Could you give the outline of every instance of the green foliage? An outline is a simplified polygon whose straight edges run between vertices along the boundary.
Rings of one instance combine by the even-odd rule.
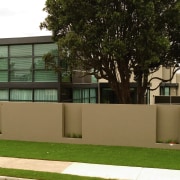
[[[148,85],[148,75],[151,73],[156,71],[161,65],[165,66],[179,62],[179,43],[180,37],[179,33],[180,21],[180,3],[176,0],[157,1],[147,0],[130,0],[126,1],[122,0],[111,0],[107,1],[101,0],[94,0],[90,1],[86,0],[47,0],[44,10],[48,13],[48,15],[44,22],[41,23],[41,28],[46,28],[52,31],[54,40],[58,42],[61,58],[66,59],[70,66],[74,68],[81,67],[89,73],[93,74],[98,78],[103,78],[109,81],[110,85],[115,91],[121,103],[131,103],[129,82],[131,76],[135,75],[138,86],[138,97],[142,97],[139,102],[144,99],[143,95]]]

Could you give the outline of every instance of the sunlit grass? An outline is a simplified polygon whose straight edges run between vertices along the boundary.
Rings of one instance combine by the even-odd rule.
[[[130,166],[146,167],[159,168],[176,169],[180,169],[180,150],[155,149],[143,148],[131,147],[109,146],[87,145],[68,144],[52,143],[29,142],[17,141],[12,141],[0,140],[0,156],[13,157],[27,158],[38,159],[57,160],[62,161],[81,162],[101,164],[119,165]]]

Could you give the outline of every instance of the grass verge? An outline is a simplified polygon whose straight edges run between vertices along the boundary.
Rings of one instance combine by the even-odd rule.
[[[1,176],[16,177],[32,179],[43,180],[85,180],[83,179],[90,180],[102,180],[101,178],[85,177],[70,175],[61,174],[55,173],[39,172],[35,171],[24,170],[8,169],[4,168],[0,168],[0,174]]]
[[[4,140],[0,140],[0,156],[11,157],[27,158],[36,159],[53,160],[90,163],[115,165],[130,166],[145,167],[156,168],[175,169],[180,170],[180,150],[158,149],[143,148],[131,147],[109,146],[87,145],[68,144],[54,143],[32,142],[16,141]],[[51,173],[45,173],[38,172],[38,177],[44,177],[41,179],[45,180],[46,176],[48,180],[55,179],[76,179],[70,176]],[[18,177],[22,177],[21,170],[14,170],[0,169],[0,175],[16,176],[16,171],[18,176]],[[23,171],[32,175],[32,171],[27,172]],[[30,177],[26,176],[26,178],[38,178],[36,177]],[[7,174],[13,172],[15,171],[15,174]],[[62,176],[57,178],[53,176]],[[50,174],[50,178],[46,175]],[[77,179],[81,179],[78,176]],[[44,175],[39,175],[41,174],[46,174]]]
[[[144,167],[159,168],[176,169],[180,169],[180,150],[157,149],[145,148],[130,147],[112,146],[85,145],[70,144],[50,143],[34,142],[14,141],[4,140],[0,140],[0,156],[25,158],[53,160],[79,162],[93,163],[102,164],[116,165],[133,166]]]

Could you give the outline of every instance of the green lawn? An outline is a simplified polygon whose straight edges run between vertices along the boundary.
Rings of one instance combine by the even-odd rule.
[[[163,168],[174,169],[180,169],[180,150],[155,149],[143,148],[130,147],[110,146],[85,145],[68,144],[52,143],[27,142],[19,141],[12,141],[0,140],[0,156],[14,157],[29,158],[38,159],[57,160],[77,162],[82,162],[103,164],[120,165],[134,166],[147,167]]]
[[[32,171],[22,170],[10,169],[0,168],[0,176],[16,177],[25,178],[41,180],[103,180],[100,178],[84,177],[79,176],[67,175],[55,173],[40,172]]]
[[[130,147],[110,146],[84,145],[69,144],[51,143],[28,142],[16,141],[12,141],[0,140],[0,156],[13,157],[28,158],[39,159],[56,160],[77,162],[81,162],[103,164],[133,166],[159,168],[176,169],[180,170],[180,150],[155,149],[143,148]]]

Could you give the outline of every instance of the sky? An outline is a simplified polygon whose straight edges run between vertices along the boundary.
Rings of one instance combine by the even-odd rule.
[[[39,26],[42,21],[46,18],[47,14],[47,13],[42,10],[45,6],[45,4],[46,0],[0,0],[0,38],[24,37],[38,36],[51,35],[51,32],[46,30],[40,30]]]

